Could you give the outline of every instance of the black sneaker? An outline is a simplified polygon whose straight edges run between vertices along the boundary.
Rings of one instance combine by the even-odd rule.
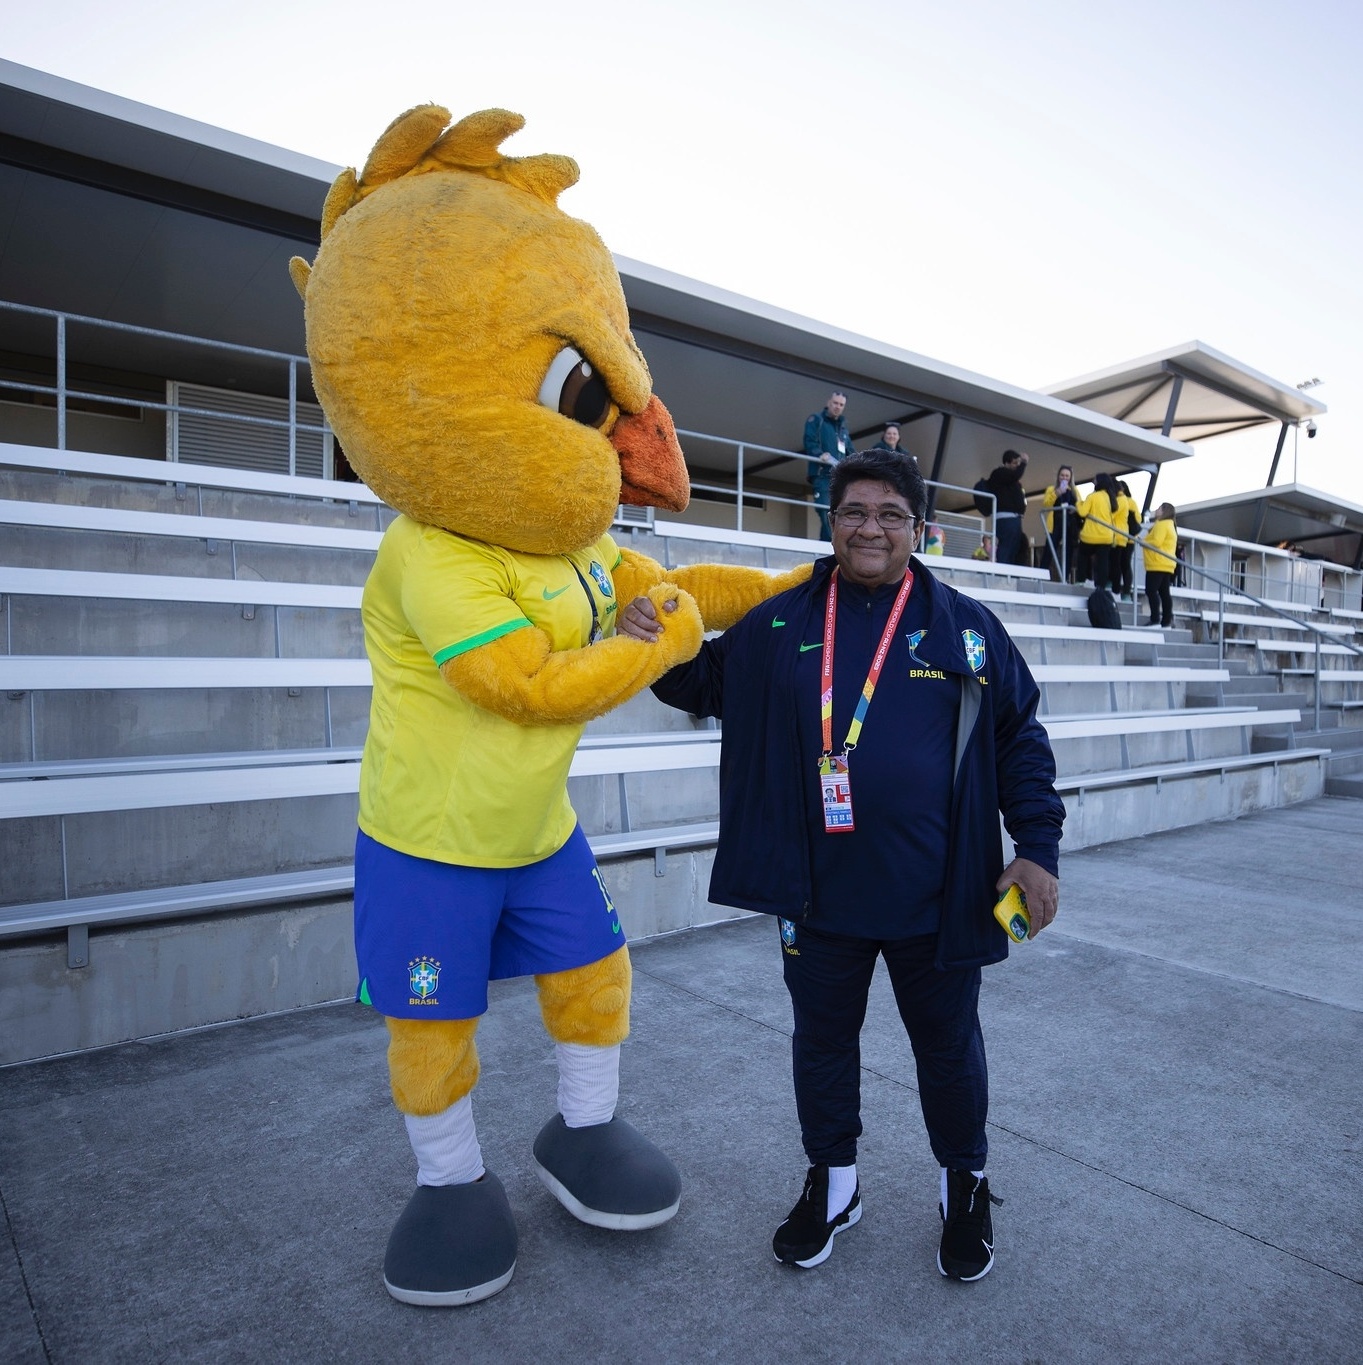
[[[1001,1200],[990,1194],[987,1177],[976,1178],[970,1171],[950,1170],[947,1177],[947,1209],[941,1211],[944,1225],[938,1256],[938,1266],[942,1275],[966,1282],[982,1279],[993,1266],[993,1234],[990,1204],[1002,1204]]]
[[[809,1168],[801,1197],[773,1237],[773,1251],[778,1261],[804,1268],[813,1268],[830,1257],[834,1236],[859,1222],[862,1210],[858,1184],[847,1207],[831,1221],[827,1221],[828,1165],[818,1165]]]

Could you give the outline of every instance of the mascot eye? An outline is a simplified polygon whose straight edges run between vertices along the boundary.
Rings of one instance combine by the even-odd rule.
[[[542,405],[588,427],[604,428],[611,418],[613,407],[609,389],[590,363],[571,347],[565,347],[554,359],[540,388],[538,400]]]

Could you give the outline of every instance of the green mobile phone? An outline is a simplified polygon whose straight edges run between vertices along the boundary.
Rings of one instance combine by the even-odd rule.
[[[994,907],[994,916],[1006,933],[1016,942],[1026,941],[1030,931],[1030,919],[1026,907],[1026,898],[1020,887],[1013,883]]]

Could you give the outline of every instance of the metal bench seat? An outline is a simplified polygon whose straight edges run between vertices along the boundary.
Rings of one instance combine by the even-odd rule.
[[[1328,758],[1330,751],[1321,749],[1296,749],[1245,755],[1237,755],[1131,767],[1119,770],[1075,775],[1058,778],[1055,785],[1061,793],[1132,785],[1148,782],[1160,783],[1212,772],[1271,766],[1312,760],[1323,761]]]
[[[243,519],[102,508],[24,500],[0,500],[0,524],[144,536],[176,537],[225,543],[235,542],[353,550],[376,554],[383,532]]]
[[[1300,712],[1294,709],[1263,711],[1253,707],[1225,707],[1095,713],[1079,715],[1042,715],[1038,717],[1053,741],[1174,731],[1193,731],[1241,726],[1274,725],[1294,723],[1300,719]]]
[[[123,761],[117,766],[74,767],[59,774],[40,771],[51,765],[8,765],[10,780],[0,781],[0,819],[25,818],[359,793],[359,750],[306,750],[304,760],[281,762],[278,755],[266,750],[254,764],[241,754],[226,762],[198,762],[188,755],[170,763],[157,758]],[[639,743],[632,737],[583,745],[575,755],[569,771],[570,778],[718,767],[720,732],[678,732],[677,737],[649,736]]]
[[[1322,633],[1339,636],[1352,636],[1355,632],[1352,626],[1322,622],[1290,621],[1280,617],[1226,612],[1223,619],[1227,625],[1246,626],[1260,626],[1273,629],[1297,632],[1309,632],[1313,626]],[[1214,624],[1221,619],[1216,611],[1204,609],[1199,615],[1205,623]]]
[[[358,610],[361,605],[362,587],[267,580],[24,568],[0,566],[0,593],[23,596],[70,597],[92,600],[123,600],[261,606],[313,607]]]
[[[193,657],[77,655],[47,656],[0,656],[0,688],[7,691],[164,689],[173,688],[366,687],[372,685],[368,659],[197,656]],[[1097,665],[1039,664],[1031,667],[1037,683],[1224,681],[1230,675],[1224,670],[1166,665]]]
[[[69,474],[85,474],[116,480],[193,486],[325,501],[382,505],[382,499],[364,484],[236,468],[69,450],[56,450],[0,442],[0,465]]]

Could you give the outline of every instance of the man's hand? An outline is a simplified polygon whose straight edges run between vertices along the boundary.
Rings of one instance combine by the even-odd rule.
[[[665,626],[658,618],[654,604],[647,597],[639,596],[627,605],[617,621],[617,632],[646,643],[656,643]],[[664,604],[664,612],[675,612],[676,604],[673,600]]]
[[[1027,910],[1031,925],[1029,939],[1035,938],[1054,918],[1058,909],[1058,879],[1034,862],[1018,856],[1007,866],[996,883],[996,890],[1001,897],[1011,885],[1016,884],[1026,897]]]

